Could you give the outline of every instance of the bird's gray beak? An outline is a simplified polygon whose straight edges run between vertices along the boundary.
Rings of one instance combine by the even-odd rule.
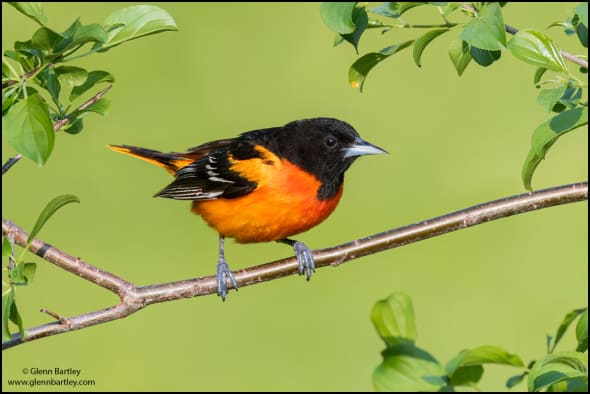
[[[358,136],[355,140],[353,145],[345,149],[344,159],[345,158],[360,156],[364,155],[383,154],[387,154],[388,152],[381,148],[368,142],[361,139]]]

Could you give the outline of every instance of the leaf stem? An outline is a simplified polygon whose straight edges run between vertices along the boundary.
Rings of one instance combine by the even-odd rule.
[[[72,112],[81,111],[87,108],[101,99],[112,87],[111,84],[104,89],[100,91]],[[63,118],[56,121],[54,125],[54,131],[59,131],[64,125],[70,121],[71,113]]]
[[[61,60],[64,63],[79,59],[87,56],[107,48],[105,48],[101,46],[100,47],[94,48],[88,51],[68,59],[65,58]],[[72,53],[74,52],[70,52],[70,54]]]
[[[405,28],[416,28],[420,29],[435,28],[450,28],[461,25],[463,24],[455,23],[446,22],[448,23],[438,24],[411,24],[395,25],[392,27]]]
[[[3,64],[4,64],[8,67],[11,73],[14,77],[14,78],[18,78],[19,76],[19,75],[7,59],[4,55],[2,56]],[[3,87],[4,89],[4,84]]]

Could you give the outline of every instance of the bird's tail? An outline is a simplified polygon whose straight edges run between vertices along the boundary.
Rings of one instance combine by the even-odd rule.
[[[195,159],[194,155],[180,153],[176,152],[166,153],[144,148],[126,145],[108,145],[108,147],[114,151],[132,156],[164,168],[173,175],[180,169],[193,162]]]

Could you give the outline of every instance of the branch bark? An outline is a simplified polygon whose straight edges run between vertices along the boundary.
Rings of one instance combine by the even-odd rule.
[[[363,256],[383,251],[490,221],[539,209],[586,200],[588,199],[588,182],[581,182],[513,196],[489,202],[399,228],[390,230],[329,248],[314,251],[316,267],[335,266]],[[187,280],[139,287],[115,275],[72,256],[36,238],[30,246],[30,251],[63,269],[85,279],[118,295],[121,301],[115,306],[68,318],[29,329],[25,340],[15,333],[9,341],[2,343],[3,350],[31,341],[96,325],[125,317],[151,304],[207,295],[216,293],[216,276],[210,276]],[[296,258],[291,257],[236,271],[235,276],[240,287],[243,287],[295,274],[298,270]],[[16,244],[25,247],[28,235],[24,230],[9,221],[2,219],[2,231],[4,235],[12,234]]]

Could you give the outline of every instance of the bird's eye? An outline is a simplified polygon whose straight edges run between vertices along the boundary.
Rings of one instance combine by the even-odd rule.
[[[325,145],[329,148],[331,148],[335,146],[337,141],[335,140],[337,139],[332,136],[327,136],[324,141]]]

